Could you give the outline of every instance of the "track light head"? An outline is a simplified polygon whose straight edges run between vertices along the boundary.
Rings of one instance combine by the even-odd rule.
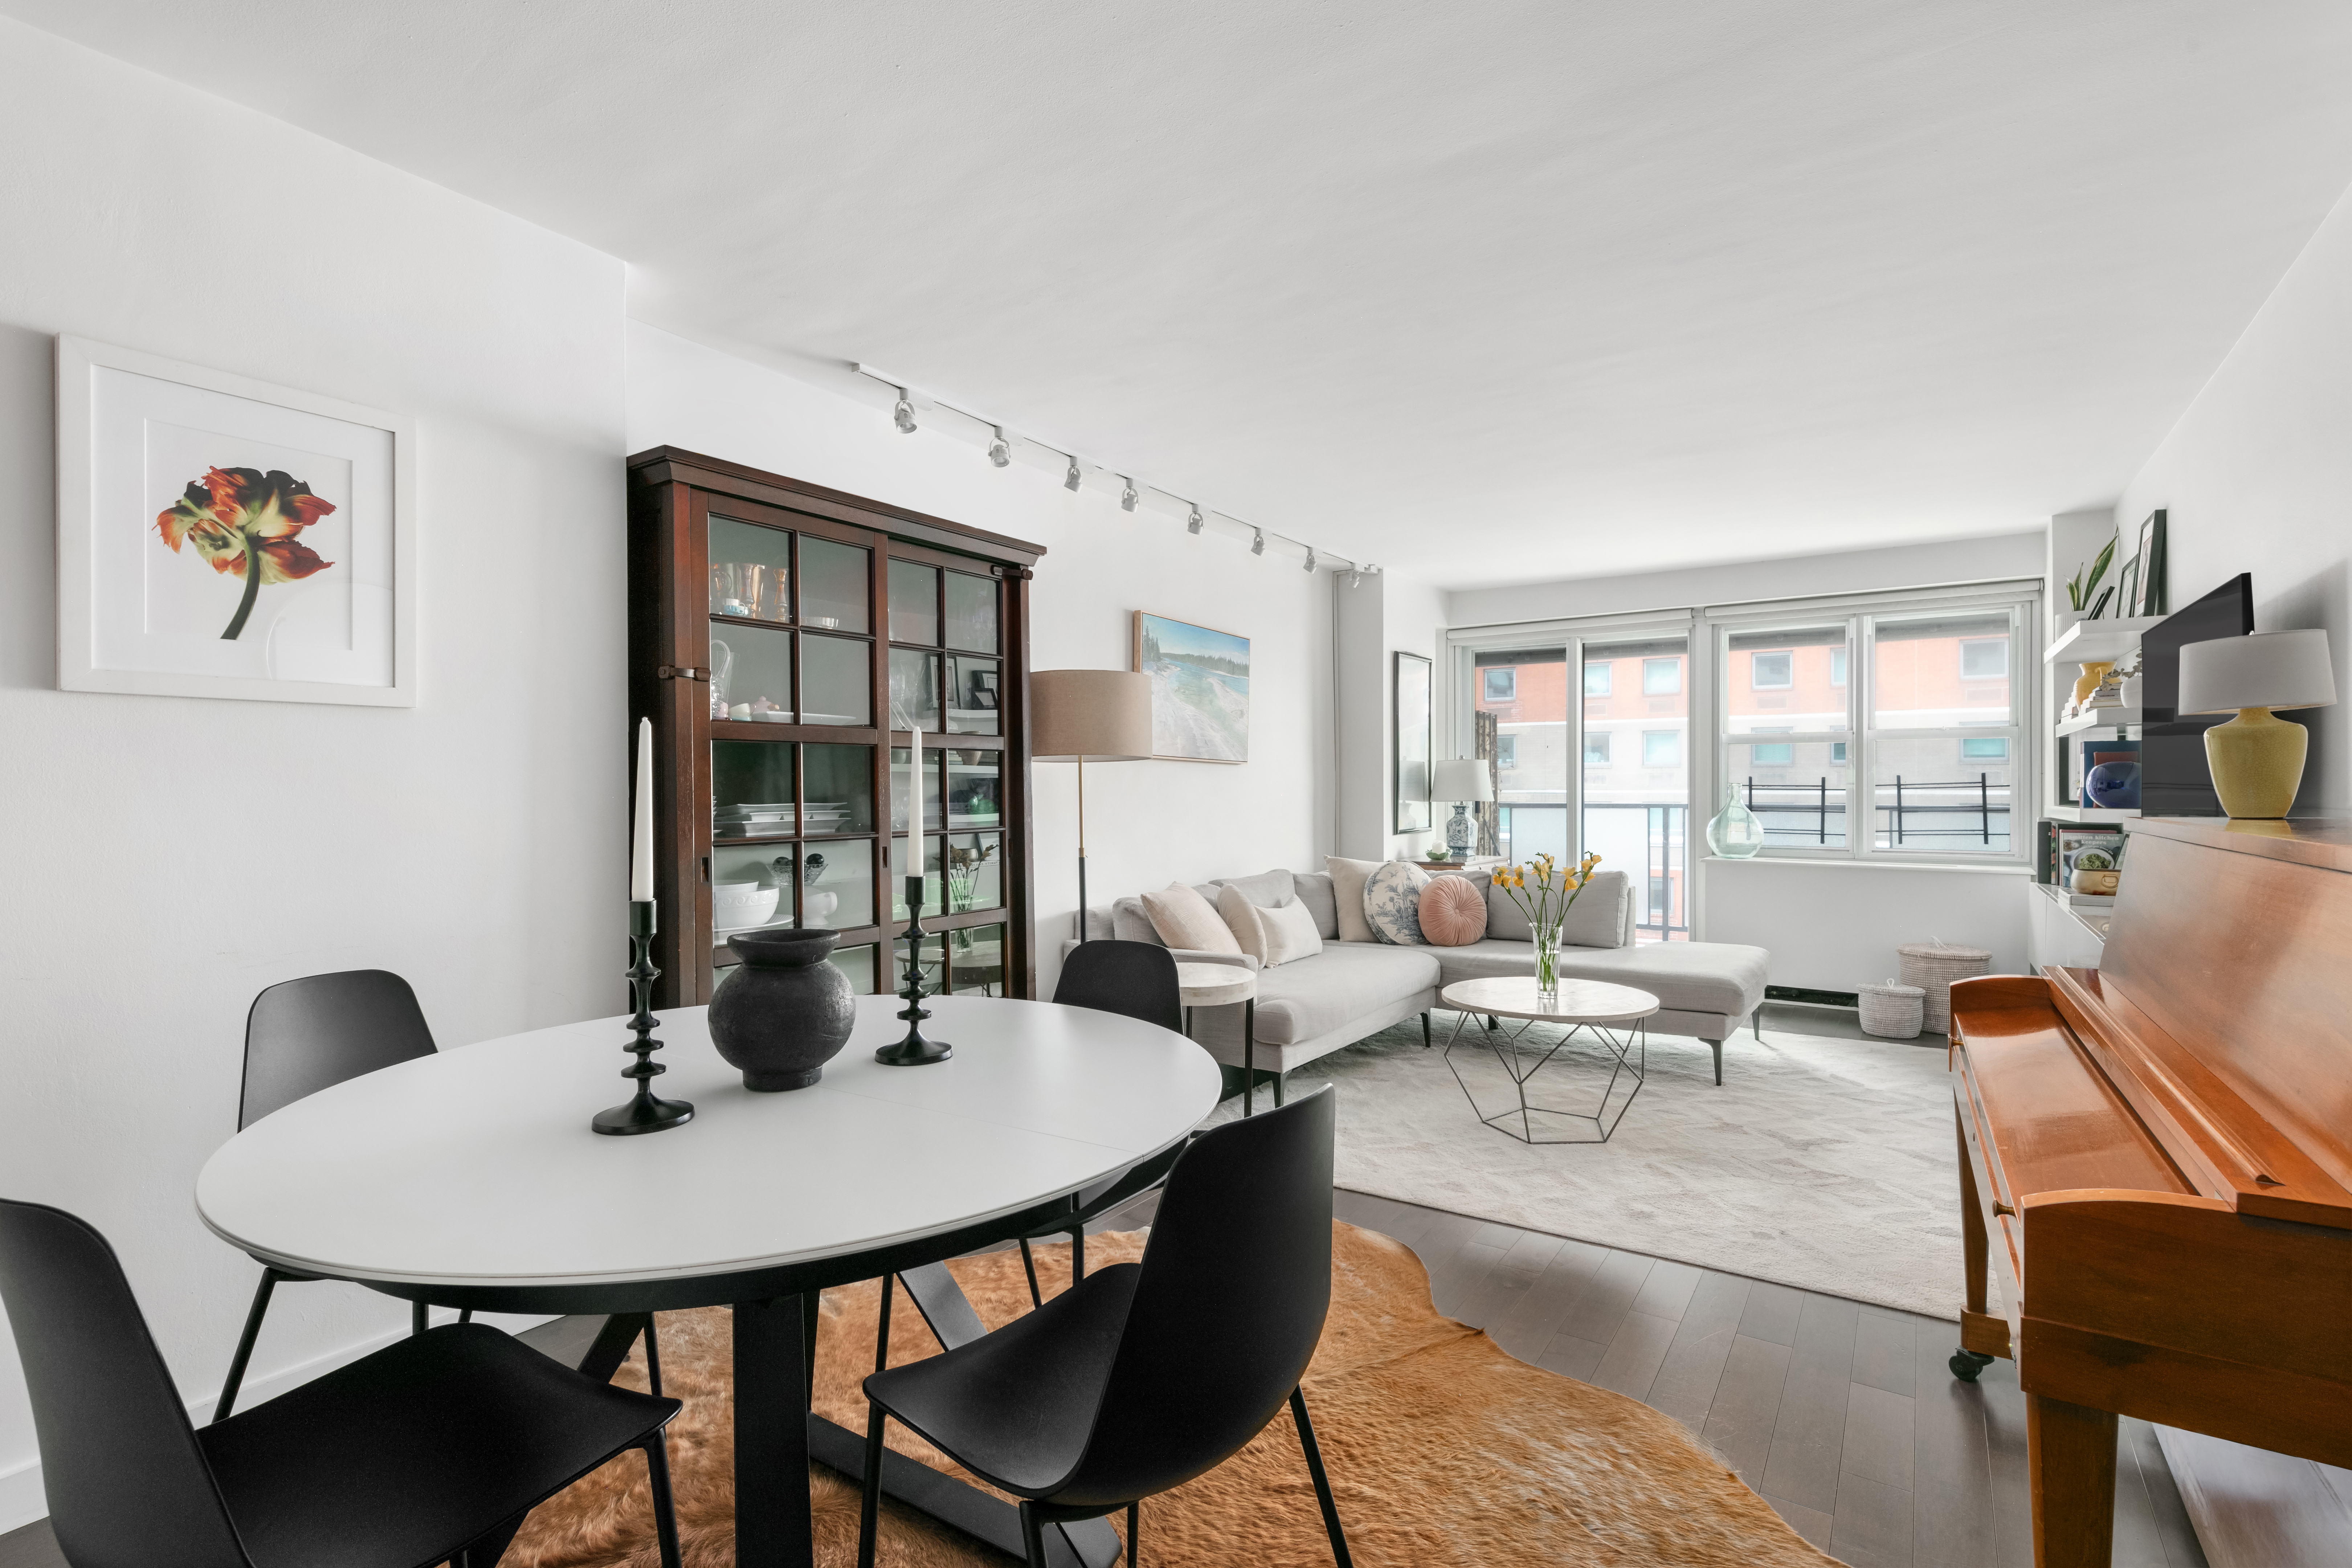
[[[1265,542],[1262,530],[1254,529],[1254,537],[1250,553],[1262,556],[1265,551]]]
[[[1359,569],[1351,569],[1348,574],[1349,586],[1352,589],[1360,587],[1363,576],[1362,571]]]
[[[992,464],[1000,468],[1009,466],[1011,459],[1010,448],[1002,426],[992,426],[992,437],[987,454]]]
[[[1307,547],[1303,569],[1310,574],[1317,570],[1317,555],[1312,546]]]
[[[913,408],[905,388],[901,387],[893,410],[894,422],[901,434],[914,434],[918,427]]]
[[[1186,524],[1188,533],[1197,535],[1202,532],[1204,525],[1203,514],[1196,503],[1191,507]]]
[[[1074,455],[1068,458],[1066,477],[1064,482],[1066,489],[1073,492],[1079,490],[1082,481],[1082,476],[1079,464]]]
[[[1121,510],[1131,512],[1136,510],[1139,498],[1138,490],[1132,479],[1122,475],[1122,489],[1120,499]]]

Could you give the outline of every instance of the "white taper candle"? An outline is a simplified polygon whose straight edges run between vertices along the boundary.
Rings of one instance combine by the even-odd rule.
[[[909,830],[912,862],[907,875],[921,875],[925,859],[923,847],[919,841],[923,833],[923,769],[921,732],[917,716],[910,716]]]
[[[653,841],[653,734],[649,719],[641,719],[637,734],[633,848],[631,866],[631,900],[646,903],[654,899]]]

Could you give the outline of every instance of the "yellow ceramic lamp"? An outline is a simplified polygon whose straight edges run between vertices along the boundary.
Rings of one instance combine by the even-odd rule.
[[[2236,718],[2204,733],[2210,774],[2225,812],[2232,818],[2280,818],[2291,810],[2304,772],[2308,741],[2305,727],[2276,719],[2273,710],[2331,705],[2336,697],[2325,631],[2310,629],[2251,635],[2187,645],[2180,649],[2179,710],[2182,713],[2237,710]]]

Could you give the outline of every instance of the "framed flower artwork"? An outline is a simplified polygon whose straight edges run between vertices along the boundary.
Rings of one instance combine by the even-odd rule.
[[[411,421],[384,412],[67,335],[58,339],[58,686],[65,690],[411,707],[415,703],[415,433]]]

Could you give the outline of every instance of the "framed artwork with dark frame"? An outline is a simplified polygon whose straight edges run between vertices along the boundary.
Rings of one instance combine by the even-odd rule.
[[[1400,650],[1393,655],[1393,833],[1430,832],[1433,825],[1430,776],[1433,750],[1433,660],[1423,656]]]
[[[2119,579],[2121,596],[2123,600],[2122,616],[2126,617],[2143,616],[2143,589],[2141,574],[2142,564],[2140,556],[2136,555],[2124,564]]]
[[[2168,613],[2167,584],[2166,510],[2158,508],[2141,522],[2137,537],[2138,586],[2138,606],[2128,613],[2143,616],[2161,616]]]

